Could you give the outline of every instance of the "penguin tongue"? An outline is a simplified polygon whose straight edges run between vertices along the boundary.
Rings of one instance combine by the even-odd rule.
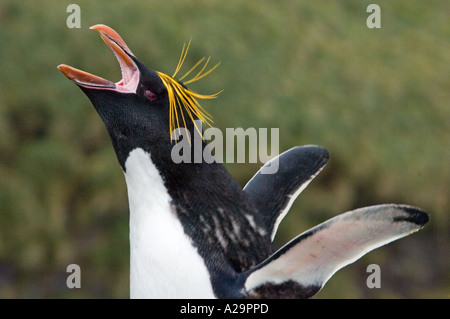
[[[104,41],[113,52],[115,55],[120,65],[122,76],[121,80],[115,83],[100,77],[72,67],[64,64],[59,65],[58,68],[64,75],[77,84],[87,88],[98,89],[105,89],[125,93],[135,93],[139,82],[140,76],[139,69],[133,59],[134,55],[120,36],[114,30],[107,26],[99,24],[90,28],[98,31]]]

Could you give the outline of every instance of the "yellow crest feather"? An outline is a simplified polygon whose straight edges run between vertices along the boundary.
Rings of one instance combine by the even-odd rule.
[[[195,116],[209,126],[211,126],[212,118],[210,114],[200,105],[197,99],[211,99],[216,98],[221,91],[215,94],[209,95],[198,94],[188,89],[179,82],[175,77],[180,70],[186,58],[190,44],[190,40],[188,45],[183,45],[181,55],[177,66],[172,77],[161,72],[157,72],[167,90],[169,101],[169,109],[170,139],[172,140],[173,131],[177,128],[180,135],[180,119],[178,115],[178,108],[181,112],[181,119],[183,123],[186,128],[186,120],[184,116],[183,109],[184,109],[193,123],[200,136],[202,136],[202,132],[195,122],[193,117]],[[217,64],[205,72],[205,70],[211,58],[207,59],[203,58],[179,79],[181,81],[196,69],[204,62],[203,66],[197,74],[193,77],[183,83],[187,84],[195,82],[205,77],[217,68],[220,63]]]

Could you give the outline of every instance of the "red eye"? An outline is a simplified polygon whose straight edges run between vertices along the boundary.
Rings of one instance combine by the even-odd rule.
[[[145,90],[145,94],[148,99],[152,101],[155,101],[157,98],[156,93],[155,95],[152,91],[148,90]]]

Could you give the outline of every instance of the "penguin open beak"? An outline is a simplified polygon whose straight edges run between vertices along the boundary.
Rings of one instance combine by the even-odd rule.
[[[111,90],[124,93],[134,93],[136,92],[140,77],[140,71],[133,59],[134,55],[120,36],[116,31],[105,25],[99,24],[93,26],[90,28],[98,31],[104,41],[113,52],[115,55],[120,65],[122,75],[122,79],[115,83],[100,77],[75,68],[64,64],[59,65],[58,68],[65,76],[77,84],[86,88],[95,89],[102,89]]]

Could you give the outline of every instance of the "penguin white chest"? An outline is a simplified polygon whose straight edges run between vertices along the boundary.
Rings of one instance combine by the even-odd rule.
[[[212,287],[209,273],[203,260],[192,243],[191,239],[186,235],[174,209],[171,205],[171,199],[160,174],[150,158],[150,154],[138,148],[131,152],[125,163],[125,176],[127,185],[130,211],[130,298],[215,298]]]

